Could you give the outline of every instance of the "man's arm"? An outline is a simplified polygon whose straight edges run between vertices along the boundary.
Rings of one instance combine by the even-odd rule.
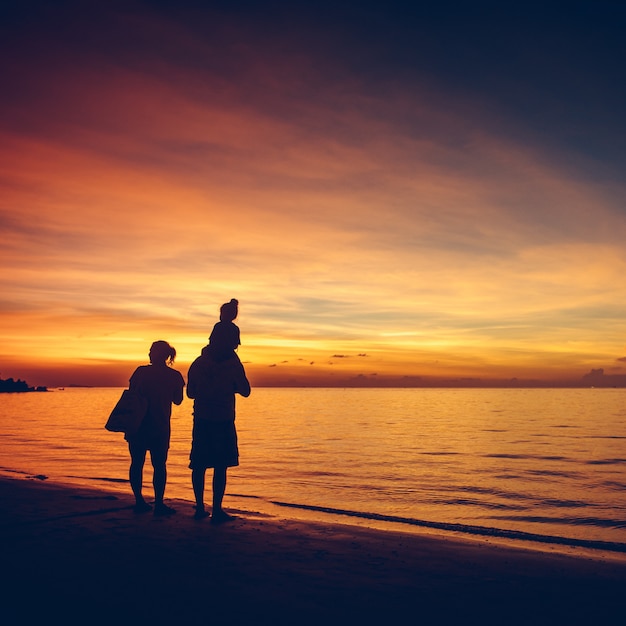
[[[187,382],[187,389],[186,387],[187,396],[191,399],[196,398],[197,388],[195,378],[195,373],[196,365],[195,360],[190,367],[188,371]]]
[[[242,364],[239,362],[236,372],[235,385],[235,393],[238,393],[244,397],[248,397],[251,393],[251,389],[250,384],[246,376],[245,371]]]

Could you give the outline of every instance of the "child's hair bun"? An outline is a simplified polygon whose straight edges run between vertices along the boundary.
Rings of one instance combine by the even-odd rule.
[[[238,313],[238,300],[233,298],[229,302],[222,305],[220,309],[220,321],[233,321],[237,317]]]

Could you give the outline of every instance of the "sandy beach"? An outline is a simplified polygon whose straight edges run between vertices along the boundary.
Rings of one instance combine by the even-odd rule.
[[[290,624],[389,623],[455,624],[466,623],[614,623],[623,610],[622,594],[626,583],[626,564],[587,556],[575,557],[497,545],[484,541],[380,531],[346,525],[331,525],[272,518],[248,511],[239,511],[237,520],[218,527],[193,519],[192,502],[170,501],[179,511],[169,519],[133,514],[131,496],[56,485],[37,480],[0,480],[1,506],[3,624],[66,623],[98,624],[111,623]]]

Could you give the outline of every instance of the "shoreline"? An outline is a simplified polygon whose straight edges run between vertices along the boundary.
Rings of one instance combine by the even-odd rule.
[[[626,544],[608,540],[579,538],[492,527],[410,518],[393,515],[363,512],[331,507],[287,502],[236,493],[226,493],[225,507],[251,517],[260,516],[270,519],[328,525],[334,525],[365,528],[374,531],[432,537],[472,542],[482,542],[517,549],[567,555],[576,558],[589,558],[595,560],[613,560],[626,565]],[[68,480],[59,480],[46,475],[2,468],[0,472],[0,480],[29,480],[68,489],[81,489],[108,493],[123,498],[130,495],[129,479],[97,477],[92,479],[73,477]],[[193,499],[173,496],[165,500],[181,503],[183,507],[194,507]],[[150,498],[151,486],[146,483],[146,496]]]
[[[67,623],[180,623],[185,622],[241,624],[376,623],[398,619],[439,624],[467,623],[471,618],[486,623],[586,623],[610,620],[621,614],[626,564],[605,559],[566,555],[456,537],[380,530],[359,526],[275,518],[261,513],[229,509],[240,517],[220,527],[193,520],[192,502],[169,500],[179,511],[169,519],[132,513],[133,496],[103,490],[0,477],[0,519],[4,560],[2,584],[10,623],[29,624],[57,617]]]

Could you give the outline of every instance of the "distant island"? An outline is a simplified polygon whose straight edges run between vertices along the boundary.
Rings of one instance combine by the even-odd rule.
[[[10,393],[33,392],[45,392],[49,390],[44,386],[36,386],[38,387],[29,386],[27,382],[19,379],[15,380],[12,377],[5,380],[0,378],[0,393]]]

